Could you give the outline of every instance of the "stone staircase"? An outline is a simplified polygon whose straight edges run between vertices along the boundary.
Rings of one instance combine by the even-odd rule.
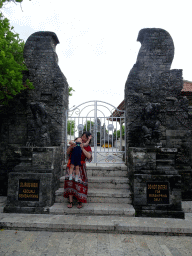
[[[128,217],[135,217],[135,211],[132,205],[131,194],[129,187],[129,181],[127,177],[127,168],[124,164],[113,166],[115,165],[108,165],[96,166],[93,164],[87,164],[88,184],[88,204],[83,204],[83,208],[79,209],[74,205],[70,210],[67,206],[69,200],[63,197],[64,188],[64,176],[60,178],[60,188],[56,192],[55,204],[49,208],[49,213],[52,214],[65,215],[69,214],[82,215],[96,215],[94,216],[112,215]]]

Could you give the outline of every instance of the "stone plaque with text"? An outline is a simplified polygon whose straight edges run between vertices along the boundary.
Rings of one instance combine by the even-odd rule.
[[[169,204],[169,186],[168,182],[147,182],[147,203],[150,204]]]
[[[39,180],[27,179],[19,179],[19,189],[18,200],[23,201],[39,201],[39,185],[40,181]]]

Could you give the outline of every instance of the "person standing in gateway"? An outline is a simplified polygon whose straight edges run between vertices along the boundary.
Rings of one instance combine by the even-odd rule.
[[[69,203],[66,207],[71,208],[73,207],[73,197],[77,198],[78,204],[77,208],[82,208],[82,203],[87,203],[88,184],[88,180],[86,166],[86,162],[91,162],[92,160],[92,151],[90,145],[83,147],[83,144],[84,143],[84,146],[87,141],[88,141],[91,134],[90,132],[84,132],[81,137],[82,141],[80,145],[82,151],[81,156],[81,164],[79,170],[79,178],[77,183],[75,179],[69,180],[70,171],[71,167],[71,159],[72,153],[75,147],[78,147],[73,142],[72,146],[71,144],[67,150],[67,155],[69,156],[69,160],[67,166],[65,174],[64,191],[63,197],[68,198],[69,198]],[[92,143],[90,139],[89,144]],[[72,173],[74,170],[73,168]]]
[[[72,173],[75,166],[75,181],[77,182],[79,178],[79,169],[81,165],[81,154],[82,152],[81,147],[81,143],[83,147],[87,147],[89,144],[92,137],[90,134],[86,143],[82,143],[82,139],[80,137],[75,139],[75,142],[71,141],[68,143],[71,145],[76,144],[76,145],[73,149],[71,157],[71,163],[69,175],[69,180],[72,180]]]

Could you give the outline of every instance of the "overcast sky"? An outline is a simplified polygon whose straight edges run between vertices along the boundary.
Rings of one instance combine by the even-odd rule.
[[[137,55],[140,47],[140,43],[136,41],[139,31],[144,28],[162,28],[169,32],[173,39],[175,47],[175,54],[171,69],[183,69],[183,79],[192,81],[191,61],[192,57],[191,0],[186,0],[182,1],[176,0],[143,0],[139,1],[119,0],[40,0],[24,0],[22,4],[7,3],[3,9],[4,14],[10,21],[15,30],[25,42],[32,33],[39,31],[51,31],[56,33],[60,42],[56,48],[59,60],[59,65],[67,80],[69,85],[74,88],[73,96],[69,98],[69,108],[89,100],[98,100],[105,101],[117,107],[124,98],[124,88],[126,80],[130,70],[136,61]]]

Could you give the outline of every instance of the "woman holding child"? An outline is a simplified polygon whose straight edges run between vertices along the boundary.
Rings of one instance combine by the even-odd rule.
[[[92,160],[92,151],[90,146],[89,146],[92,137],[90,132],[84,132],[81,137],[82,138],[78,140],[77,139],[78,143],[70,143],[70,145],[67,151],[69,158],[66,170],[64,186],[64,197],[69,199],[68,209],[73,207],[73,196],[77,198],[78,204],[77,208],[82,208],[82,203],[87,203],[88,182],[86,168],[86,161],[91,162]],[[74,151],[73,153],[75,147],[81,147],[81,156],[80,161],[78,161],[74,158],[78,155],[74,155]],[[81,142],[82,139],[82,144]]]

